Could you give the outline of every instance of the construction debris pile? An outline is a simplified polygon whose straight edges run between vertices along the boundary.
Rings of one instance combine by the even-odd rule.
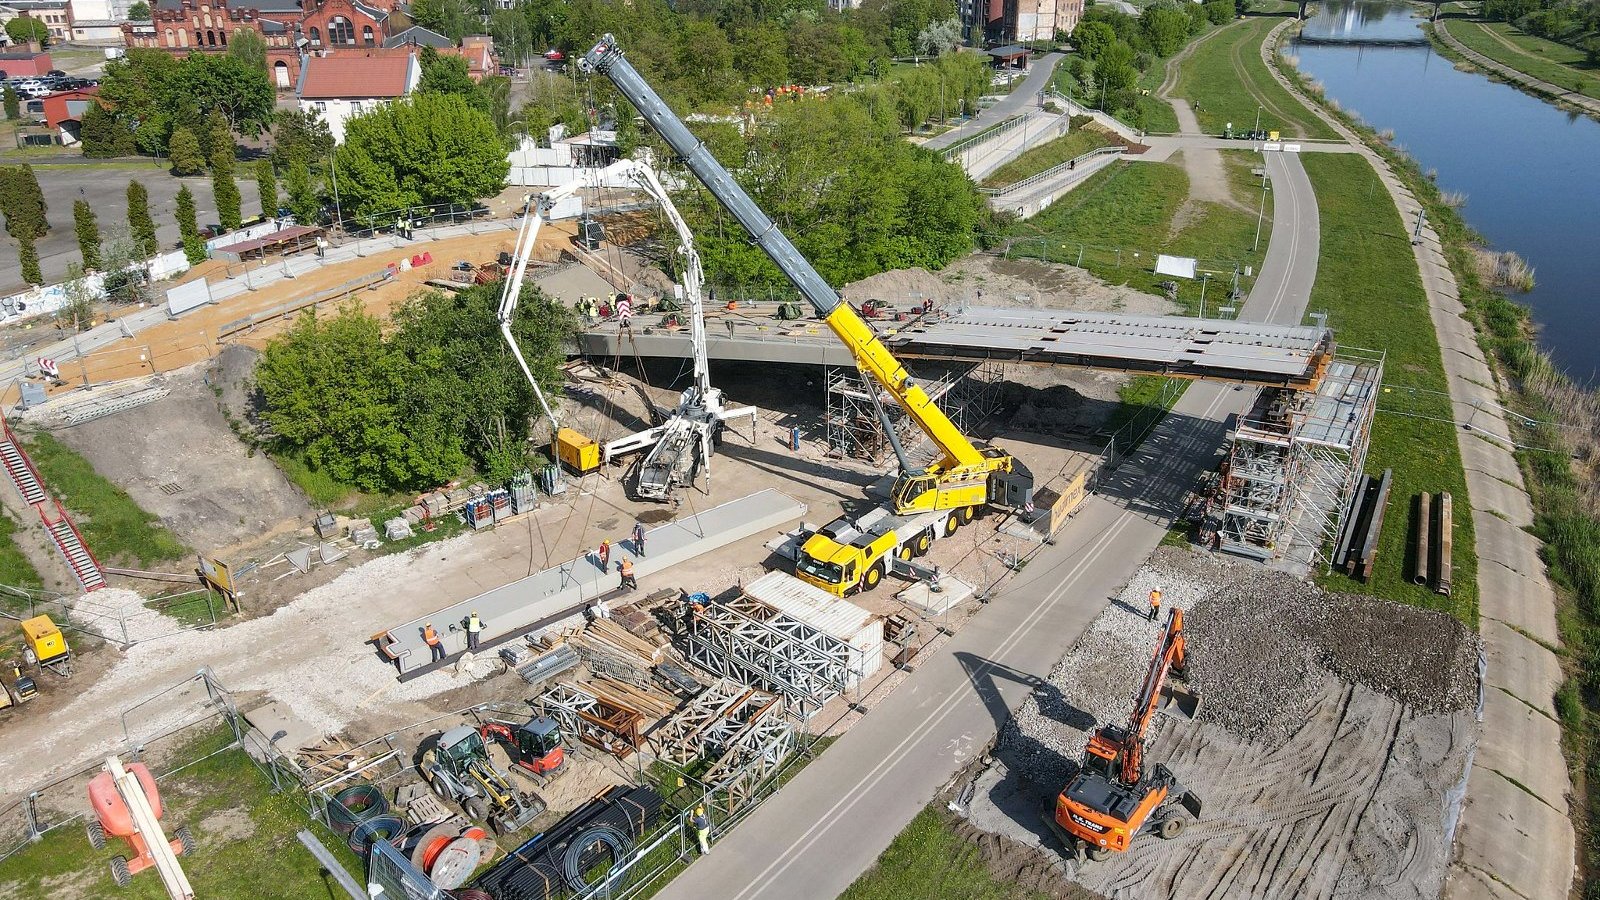
[[[1403,898],[1438,897],[1449,860],[1449,834],[1475,740],[1478,639],[1449,616],[1364,597],[1332,594],[1286,575],[1188,550],[1163,548],[1142,568],[1014,714],[991,753],[968,773],[955,798],[971,826],[997,838],[980,844],[993,872],[1034,872],[1025,886],[1049,894],[1084,888],[1107,896],[1186,897],[1349,896]],[[1202,698],[1194,721],[1158,716],[1147,751],[1150,763],[1162,763],[1205,800],[1204,814],[1173,840],[1144,840],[1102,862],[1071,860],[1038,818],[1065,784],[1095,726],[1124,719],[1158,633],[1148,614],[1150,590],[1161,589],[1163,609],[1184,608],[1188,649],[1187,681]]]

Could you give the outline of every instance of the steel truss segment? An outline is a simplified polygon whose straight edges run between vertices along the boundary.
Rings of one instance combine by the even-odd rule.
[[[848,643],[781,614],[760,602],[742,596],[725,603],[713,604],[696,616],[689,640],[689,660],[718,675],[783,695],[803,719],[814,715],[827,701],[848,691],[851,681],[851,647]]]

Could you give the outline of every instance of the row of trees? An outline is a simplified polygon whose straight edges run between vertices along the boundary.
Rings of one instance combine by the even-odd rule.
[[[984,57],[974,53],[946,53],[931,62],[897,73],[894,79],[885,83],[884,88],[894,100],[900,124],[911,131],[935,117],[944,119],[954,115],[976,113],[978,99],[990,88],[993,71]]]
[[[501,347],[496,318],[499,284],[490,284],[450,295],[428,291],[411,297],[394,315],[391,329],[353,304],[331,318],[302,317],[285,335],[268,343],[254,375],[263,400],[260,417],[275,450],[292,454],[340,482],[371,491],[418,490],[456,478],[470,465],[488,480],[502,484],[530,463],[526,448],[534,396],[513,360]],[[575,330],[571,311],[528,286],[517,309],[512,329],[544,391],[559,394],[564,342]]]
[[[1076,51],[1058,77],[1067,89],[1084,102],[1110,112],[1138,127],[1144,127],[1138,83],[1143,73],[1151,69],[1160,58],[1172,56],[1209,25],[1230,21],[1237,13],[1236,0],[1209,0],[1205,4],[1181,3],[1177,0],[1156,0],[1135,17],[1102,6],[1090,9],[1070,37]]]
[[[180,58],[156,49],[132,48],[124,57],[107,63],[99,94],[105,105],[92,105],[85,111],[81,134],[85,155],[94,158],[127,155],[134,152],[153,156],[171,153],[174,133],[186,129],[186,123],[205,123],[218,116],[232,130],[255,138],[273,123],[275,98],[264,64],[264,50],[257,41],[235,40],[224,54],[196,53]],[[236,35],[255,34],[242,30]]]
[[[1481,13],[1486,19],[1510,22],[1527,33],[1569,44],[1586,52],[1590,63],[1600,65],[1600,0],[1484,0]]]

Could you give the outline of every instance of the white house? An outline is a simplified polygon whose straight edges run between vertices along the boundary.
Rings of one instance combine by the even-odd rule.
[[[300,111],[318,114],[327,125],[336,142],[343,142],[346,124],[350,118],[412,93],[420,82],[420,62],[415,52],[376,52],[365,55],[339,54],[303,57],[297,93]]]

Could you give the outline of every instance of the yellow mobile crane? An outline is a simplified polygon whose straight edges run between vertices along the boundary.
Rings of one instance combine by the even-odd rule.
[[[611,34],[607,34],[578,62],[581,70],[606,76],[776,264],[852,354],[859,369],[880,385],[939,450],[940,458],[922,469],[912,467],[881,406],[878,411],[901,467],[886,507],[854,520],[842,517],[809,538],[800,551],[796,572],[803,579],[840,596],[857,587],[873,587],[885,576],[890,553],[906,558],[924,552],[933,539],[955,533],[984,503],[1017,509],[1032,501],[1032,475],[1001,448],[974,443],[944,414],[860,315],[832,288],[663,101],[625,57]],[[869,391],[876,405],[878,393]]]

